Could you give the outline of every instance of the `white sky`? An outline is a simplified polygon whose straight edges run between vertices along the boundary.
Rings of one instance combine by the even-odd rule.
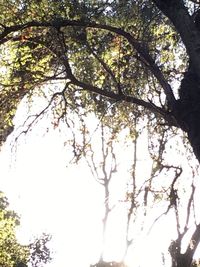
[[[67,137],[57,129],[49,129],[48,134],[43,131],[46,121],[42,120],[38,124],[26,137],[21,137],[18,141],[18,146],[13,145],[12,135],[8,140],[7,144],[3,148],[0,154],[1,176],[1,186],[0,190],[4,191],[8,197],[11,205],[21,216],[21,229],[18,233],[21,242],[28,242],[32,235],[38,235],[43,232],[51,233],[53,235],[52,246],[55,251],[54,255],[54,259],[50,265],[56,267],[88,267],[90,263],[95,263],[98,259],[101,247],[101,222],[103,215],[103,199],[102,188],[94,179],[84,163],[65,168],[71,155],[64,145]],[[167,231],[172,228],[174,221],[169,218],[163,217],[160,224],[154,227],[150,236],[142,235],[138,232],[137,241],[137,245],[131,252],[128,257],[128,261],[131,262],[130,267],[145,267],[148,265],[161,266],[161,259],[160,255],[161,251],[165,249],[170,240],[175,233]],[[125,187],[124,178],[127,174],[127,160],[123,153],[128,151],[123,151],[121,158],[121,163],[124,167],[124,172],[118,172],[116,178],[116,207],[113,213],[109,229],[109,235],[105,255],[107,260],[121,260],[124,250],[123,235],[126,222],[125,212],[123,203],[117,202]],[[143,162],[142,174],[148,173],[148,164]],[[22,110],[18,115],[17,122],[23,121]]]
[[[5,192],[14,208],[22,215],[22,226],[23,230],[22,235],[28,239],[34,234],[35,235],[43,231],[55,234],[55,241],[59,254],[63,255],[65,260],[57,266],[66,266],[66,257],[72,266],[78,266],[81,262],[83,266],[91,260],[91,254],[86,251],[84,243],[86,242],[89,250],[93,250],[95,239],[100,230],[96,232],[100,218],[96,211],[103,209],[100,205],[100,194],[97,189],[97,185],[88,173],[82,168],[75,166],[66,170],[65,154],[62,140],[59,139],[59,134],[55,131],[44,137],[31,137],[27,139],[28,144],[21,144],[15,153],[10,157],[9,147],[1,156],[1,166],[3,166],[3,170],[1,178],[1,190]],[[79,257],[75,256],[78,250]],[[11,163],[13,167],[9,168]],[[82,255],[79,254],[82,250]],[[58,256],[63,259],[63,256]]]

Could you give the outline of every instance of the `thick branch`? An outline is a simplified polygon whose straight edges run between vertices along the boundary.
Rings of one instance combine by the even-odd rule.
[[[196,228],[191,238],[191,241],[184,255],[186,259],[187,259],[190,264],[191,264],[191,263],[193,259],[193,257],[198,245],[199,245],[200,239],[200,225],[199,223],[196,227]]]
[[[2,43],[10,33],[28,28],[29,27],[53,27],[58,28],[70,26],[79,26],[91,28],[97,28],[110,31],[124,37],[132,46],[138,53],[143,60],[143,61],[152,73],[157,79],[162,87],[169,102],[173,107],[176,101],[174,95],[170,86],[165,79],[161,71],[153,59],[150,55],[147,49],[142,46],[131,34],[123,30],[123,29],[108,25],[102,24],[98,24],[94,22],[90,22],[81,20],[75,20],[59,19],[51,21],[47,22],[43,22],[33,21],[23,24],[9,27],[4,27],[4,31],[0,34],[0,43]]]
[[[106,97],[117,101],[123,101],[141,106],[156,114],[160,115],[175,126],[176,126],[172,120],[171,116],[166,111],[152,103],[144,101],[144,100],[136,98],[132,96],[128,96],[123,94],[117,94],[113,92],[105,90],[103,90],[98,87],[91,84],[88,84],[81,81],[76,78],[73,74],[70,65],[66,56],[62,56],[62,58],[61,59],[65,67],[67,75],[67,78],[75,85],[82,88],[83,89]]]

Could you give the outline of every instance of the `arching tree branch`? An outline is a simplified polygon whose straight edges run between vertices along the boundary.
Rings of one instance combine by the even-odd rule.
[[[81,20],[76,20],[60,19],[56,20],[44,22],[32,21],[24,24],[7,27],[5,26],[3,31],[0,35],[0,44],[7,41],[7,37],[8,37],[10,33],[22,30],[31,27],[52,27],[59,28],[71,26],[75,26],[93,28],[99,29],[106,30],[124,37],[132,46],[137,52],[142,60],[142,61],[157,79],[163,89],[168,101],[172,107],[174,106],[176,101],[174,95],[170,86],[165,79],[163,74],[149,53],[148,49],[145,47],[138,41],[129,33],[120,28],[109,25],[103,24],[99,24],[94,22],[90,22]]]

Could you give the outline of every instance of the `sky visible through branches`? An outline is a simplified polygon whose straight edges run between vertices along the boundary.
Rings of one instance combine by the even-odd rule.
[[[102,219],[104,210],[103,189],[94,179],[84,160],[66,169],[67,164],[72,156],[71,152],[64,144],[70,133],[51,126],[48,117],[44,117],[25,135],[21,135],[15,142],[17,132],[10,136],[1,153],[1,165],[3,169],[1,179],[2,190],[8,195],[11,205],[22,217],[22,225],[18,233],[19,239],[23,242],[28,242],[32,235],[37,235],[41,232],[47,232],[53,235],[51,246],[54,252],[54,259],[49,266],[62,267],[68,265],[72,267],[86,266],[97,261],[101,248]],[[163,262],[162,253],[167,253],[167,247],[171,240],[177,236],[173,226],[175,222],[172,213],[162,217],[151,229],[155,217],[159,216],[166,209],[168,204],[162,202],[155,210],[151,209],[152,216],[144,227],[142,221],[136,227],[138,232],[126,260],[130,267],[153,265],[160,266]],[[119,261],[123,255],[126,220],[127,205],[124,201],[124,195],[127,188],[127,177],[130,161],[127,160],[127,155],[131,157],[131,148],[120,147],[120,155],[118,171],[114,179],[112,201],[114,208],[108,226],[107,239],[105,250],[105,259]],[[139,176],[147,177],[150,170],[150,159],[146,151],[147,142],[144,135],[140,141],[140,151],[138,160],[140,165]],[[21,125],[27,111],[24,103],[20,108],[15,119],[16,125]],[[99,123],[94,119],[92,123],[93,127]],[[164,262],[169,264],[170,260],[166,258]],[[42,99],[38,107],[43,104]],[[170,153],[171,158],[175,157]],[[142,226],[145,230],[141,231]]]

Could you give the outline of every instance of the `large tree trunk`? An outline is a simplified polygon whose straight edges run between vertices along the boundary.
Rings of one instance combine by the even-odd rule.
[[[177,259],[176,265],[172,265],[172,267],[191,267],[192,265],[192,261],[193,260],[189,261],[185,254],[180,254],[178,258]]]
[[[188,256],[187,253],[182,254],[180,253],[176,253],[178,254],[174,257],[172,257],[172,263],[171,267],[192,267],[193,265],[193,257]]]
[[[174,115],[180,127],[186,132],[187,132],[189,141],[200,164],[200,28],[195,22],[185,6],[183,0],[151,0],[157,5],[158,9],[166,15],[173,24],[177,32],[179,33],[187,52],[190,62],[189,67],[181,83],[179,94],[180,98],[174,108]],[[200,241],[200,223],[196,228],[191,238],[191,244],[188,244],[188,248],[184,254],[181,254],[181,243],[182,237],[180,236],[176,241],[170,251],[172,258],[172,267],[191,267],[194,254]]]
[[[192,263],[192,258],[185,254],[187,253],[181,254],[181,241],[178,245],[177,243],[177,239],[176,241],[172,242],[171,247],[170,245],[169,251],[171,255],[172,260],[172,264],[171,267],[191,267]]]
[[[199,244],[200,240],[200,224],[198,224],[192,235],[187,247],[186,251],[182,254],[181,251],[182,240],[186,232],[182,234],[181,233],[177,239],[178,240],[173,241],[170,246],[169,249],[170,255],[171,253],[172,263],[172,267],[189,267],[193,266],[193,257],[196,250]]]
[[[200,80],[196,74],[193,67],[190,63],[188,70],[185,74],[184,78],[182,81],[181,86],[179,91],[180,97],[180,101],[179,99],[178,104],[176,112],[177,119],[182,127],[187,133],[188,134],[188,138],[193,148],[195,154],[199,162],[200,162]]]

